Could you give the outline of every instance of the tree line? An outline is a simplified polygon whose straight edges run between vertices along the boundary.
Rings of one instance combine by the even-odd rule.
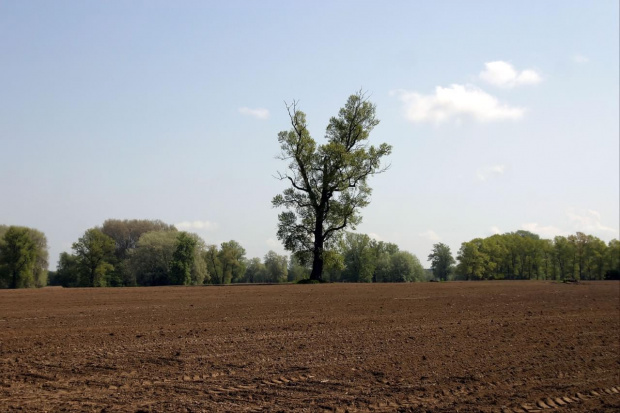
[[[311,278],[312,255],[293,254],[289,257],[270,251],[263,257],[247,258],[245,249],[235,240],[209,246],[198,235],[178,230],[173,226],[158,220],[126,220],[108,219],[101,226],[88,229],[72,246],[72,253],[61,252],[56,271],[48,271],[47,239],[42,232],[32,228],[13,226],[0,226],[0,288],[23,288],[56,285],[71,287],[190,285],[243,283],[271,283],[294,282]],[[587,280],[620,279],[620,241],[615,239],[607,243],[596,237],[578,232],[574,235],[543,239],[529,231],[517,231],[463,242],[455,260],[448,245],[436,243],[428,257],[432,269],[425,270],[417,257],[392,243],[376,240],[365,234],[345,232],[334,241],[331,249],[324,251],[323,279],[332,282],[407,282],[437,280],[486,280],[519,279],[558,280],[574,279]]]
[[[486,238],[478,238],[462,243],[457,256],[458,264],[454,269],[454,279],[477,280],[509,279],[570,280],[589,280],[620,279],[620,241],[614,239],[607,243],[597,237],[580,232],[567,236],[557,236],[553,239],[544,239],[531,232],[522,230],[514,232],[494,235]]]

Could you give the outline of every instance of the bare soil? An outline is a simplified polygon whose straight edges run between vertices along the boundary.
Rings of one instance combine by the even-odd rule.
[[[590,282],[573,285],[548,282],[464,282],[373,285],[348,284],[100,289],[55,289],[0,291],[0,411],[156,411],[309,411],[518,412],[555,410],[585,412],[620,412],[620,282]]]

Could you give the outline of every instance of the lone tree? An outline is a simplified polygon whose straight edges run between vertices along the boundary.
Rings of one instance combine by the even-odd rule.
[[[284,242],[285,249],[294,253],[305,262],[312,258],[311,280],[321,280],[327,249],[340,231],[348,227],[353,228],[362,221],[358,210],[368,204],[371,190],[367,183],[367,177],[386,171],[380,165],[381,158],[391,153],[391,146],[383,142],[379,147],[368,146],[366,142],[371,131],[379,122],[375,117],[376,106],[369,102],[361,91],[349,97],[337,117],[331,118],[326,129],[326,143],[320,146],[311,137],[307,127],[305,114],[297,108],[297,101],[287,106],[292,128],[278,134],[281,151],[278,159],[290,161],[287,172],[278,174],[279,179],[289,181],[290,186],[272,200],[273,207],[286,207],[286,211],[280,213],[277,236]]]
[[[431,260],[431,268],[435,277],[445,282],[454,268],[455,261],[448,245],[441,243],[433,244],[433,250],[431,254],[429,254],[428,259]]]

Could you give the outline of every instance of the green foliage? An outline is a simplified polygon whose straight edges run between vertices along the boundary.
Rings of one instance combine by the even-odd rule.
[[[453,270],[453,266],[455,262],[448,245],[441,243],[433,244],[433,249],[428,258],[431,262],[431,268],[435,277],[441,281],[446,281]]]
[[[109,219],[105,221],[100,229],[105,234],[114,240],[115,245],[114,250],[114,258],[110,258],[110,262],[114,267],[114,274],[109,275],[110,281],[114,280],[118,283],[126,285],[136,285],[136,274],[131,271],[127,266],[130,252],[137,248],[139,240],[144,234],[161,231],[168,232],[177,232],[176,228],[159,220],[140,220],[136,219],[128,220]]]
[[[2,244],[0,244],[0,263],[6,266],[5,274],[9,277],[5,282],[11,288],[21,288],[34,286],[34,271],[37,251],[35,242],[30,238],[29,228],[12,226],[5,231]]]
[[[114,240],[115,245],[114,250],[114,254],[118,261],[125,259],[130,251],[136,248],[142,235],[154,231],[169,231],[176,232],[176,228],[172,225],[169,225],[159,220],[139,220],[135,219],[129,220],[108,219],[103,224],[101,228],[102,232]]]
[[[248,283],[262,283],[267,282],[267,270],[265,265],[261,262],[260,258],[255,257],[249,260],[246,264],[246,270],[244,275],[241,281]]]
[[[0,226],[0,287],[18,288],[41,287],[47,285],[48,261],[47,240],[43,233],[35,229],[16,226]]]
[[[60,255],[57,270],[54,275],[50,280],[49,284],[54,286],[73,287],[77,287],[79,284],[79,275],[80,271],[77,257],[66,252],[62,252]]]
[[[171,285],[188,285],[192,283],[192,267],[194,259],[195,250],[197,243],[196,238],[185,232],[180,232],[177,237],[175,249],[170,264],[170,271],[169,280]]]
[[[298,110],[295,103],[287,107],[292,127],[289,131],[282,131],[278,135],[281,151],[280,159],[290,161],[287,173],[280,174],[280,178],[289,182],[291,186],[272,199],[273,207],[283,207],[287,210],[280,213],[277,236],[284,243],[285,249],[294,253],[312,254],[312,279],[321,279],[328,251],[337,240],[339,232],[347,227],[354,228],[361,220],[359,210],[368,204],[371,191],[366,178],[382,171],[380,160],[391,152],[391,147],[384,143],[377,148],[366,144],[369,134],[379,122],[375,117],[375,105],[369,103],[360,91],[349,98],[337,116],[330,119],[326,132],[327,143],[319,146],[311,137],[307,127],[305,114]]]
[[[307,265],[303,265],[295,254],[292,254],[289,259],[288,268],[288,281],[292,281],[295,282],[300,280],[309,278],[311,269]]]
[[[390,256],[390,264],[387,282],[404,282],[421,281],[424,276],[424,269],[416,256],[406,251],[399,251]]]
[[[113,254],[115,245],[114,240],[96,228],[91,228],[76,242],[71,245],[76,254],[79,271],[79,286],[90,287],[106,287],[109,283],[108,276],[113,272],[114,266],[110,263],[114,258]]]
[[[344,264],[344,270],[342,274],[342,280],[352,282],[372,282],[376,264],[376,253],[373,248],[374,244],[369,236],[365,234],[352,233],[348,232],[344,236],[341,242],[340,249],[342,252]]]
[[[145,233],[141,236],[135,248],[129,251],[127,265],[128,273],[131,274],[130,285],[142,285],[147,286],[166,285],[170,284],[170,267],[177,244],[177,232],[169,231],[154,231]]]
[[[515,231],[517,232],[491,236],[484,239],[478,238],[471,241],[462,243],[458,257],[459,263],[456,269],[458,276],[467,279],[551,279],[559,280],[604,279],[607,273],[612,266],[609,257],[610,246],[618,241],[613,240],[607,245],[596,237],[578,232],[567,237],[558,235],[552,240],[542,239],[537,235],[527,231]]]
[[[207,246],[203,256],[213,284],[228,284],[235,282],[243,281],[246,268],[245,250],[238,242],[231,240],[231,241],[222,243],[219,251],[215,245]]]
[[[288,265],[288,260],[286,256],[279,255],[273,251],[269,251],[264,258],[264,264],[266,272],[266,282],[276,283],[285,282],[287,281],[288,270],[287,263]]]

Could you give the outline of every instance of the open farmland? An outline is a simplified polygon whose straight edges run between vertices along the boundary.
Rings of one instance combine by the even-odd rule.
[[[565,411],[618,411],[620,407],[620,284],[616,282],[593,282],[571,285],[548,282],[457,282],[368,285],[353,284],[101,289],[55,289],[0,291],[0,411],[323,411],[517,411],[552,408]]]

